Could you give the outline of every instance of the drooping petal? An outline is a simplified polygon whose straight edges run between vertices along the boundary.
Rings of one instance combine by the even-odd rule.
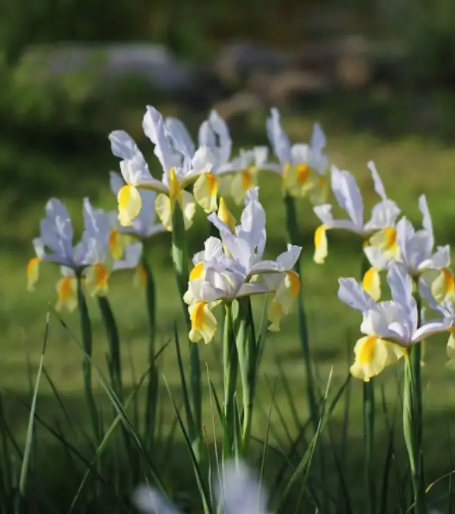
[[[379,247],[373,246],[363,246],[363,250],[371,266],[379,270],[383,270],[387,269],[390,262],[390,260],[382,251]]]
[[[217,211],[217,206],[218,184],[216,176],[212,173],[204,173],[199,176],[193,187],[193,192],[196,202],[208,213]]]
[[[155,202],[155,206],[156,212],[162,224],[167,231],[172,231],[172,215],[171,200],[167,195],[163,194],[159,194],[156,198]]]
[[[186,191],[182,191],[182,195],[181,208],[183,213],[184,223],[185,230],[187,230],[191,227],[196,210],[196,204],[194,198],[192,194]]]
[[[118,217],[119,221],[122,226],[133,226],[132,220],[137,217],[141,209],[142,205],[141,197],[138,190],[133,185],[125,185],[120,190],[117,197],[118,201],[118,206],[119,212]]]
[[[428,269],[436,269],[436,270],[450,267],[451,258],[450,253],[450,247],[451,246],[447,245],[443,247],[437,247],[437,251],[430,257],[426,259],[420,261],[418,267],[418,271],[422,272]],[[425,235],[425,232],[420,234]]]
[[[298,260],[302,251],[302,247],[295,245],[287,244],[287,251],[282,253],[277,257],[276,261],[278,265],[278,271],[287,271],[292,269]]]
[[[397,363],[400,358],[404,356],[407,350],[397,345],[384,340],[373,335],[364,337],[358,340],[354,348],[355,360],[354,364],[351,366],[350,371],[353,376],[366,382],[370,381],[370,379],[378,375],[386,367]]]
[[[220,197],[219,203],[219,207],[217,215],[218,219],[223,222],[225,226],[230,232],[234,234],[236,226],[236,221],[234,217],[230,211],[223,197]]]
[[[314,239],[315,248],[314,259],[315,263],[320,264],[324,263],[326,258],[328,254],[328,245],[326,232],[329,228],[325,224],[318,227],[315,232]]]
[[[58,281],[56,288],[58,296],[58,300],[56,306],[56,310],[60,312],[66,310],[69,312],[73,312],[77,307],[78,303],[77,296],[76,283],[76,279],[74,275],[66,275]]]
[[[190,305],[188,309],[191,321],[191,329],[189,333],[189,339],[193,342],[199,342],[202,338],[205,344],[210,343],[213,338],[217,328],[217,322],[215,317],[209,308],[208,304],[204,302],[197,302]]]
[[[230,193],[236,204],[240,205],[244,202],[245,196],[248,190],[256,186],[256,180],[254,179],[255,175],[250,168],[246,169],[243,169],[236,173],[232,178],[230,185]]]
[[[362,284],[363,289],[377,302],[381,296],[381,282],[378,268],[373,267],[366,271],[363,277]]]
[[[446,366],[450,369],[451,369],[455,370],[455,331],[454,327],[449,329],[450,334],[446,349],[449,360],[446,364]]]
[[[442,303],[445,301],[450,300],[455,304],[455,281],[453,272],[448,268],[443,268],[437,275],[431,285],[431,292],[433,296],[438,303]]]
[[[369,242],[370,245],[378,248],[383,254],[387,259],[394,260],[398,260],[400,257],[400,249],[398,244],[396,240],[396,229],[392,227],[387,227],[376,232],[370,237]]]
[[[108,292],[108,282],[109,272],[103,264],[98,263],[94,265],[89,267],[85,275],[85,285],[89,293],[92,297],[99,296],[106,296]]]
[[[41,261],[40,257],[36,256],[29,260],[26,268],[27,278],[27,291],[35,291],[35,286],[39,278],[39,265]]]

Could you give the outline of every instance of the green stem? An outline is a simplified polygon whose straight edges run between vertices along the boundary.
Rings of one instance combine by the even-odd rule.
[[[91,368],[92,348],[92,336],[91,325],[87,305],[83,291],[81,274],[77,274],[77,289],[78,305],[80,317],[81,334],[84,351],[86,355],[83,362],[83,374],[85,395],[89,410],[93,431],[95,439],[97,445],[101,440],[100,428],[98,412],[93,394],[92,383],[92,372]]]
[[[372,378],[369,382],[364,382],[363,387],[363,414],[364,436],[365,468],[365,484],[368,497],[369,514],[374,514],[376,506],[375,473],[373,465],[374,432],[375,426],[375,397],[374,386],[375,382]],[[362,281],[365,274],[370,267],[368,260],[362,248],[361,273],[360,280]]]
[[[178,202],[176,202],[172,217],[172,254],[178,288],[181,300],[188,331],[191,327],[187,306],[182,298],[187,290],[189,277],[187,244],[183,213]],[[193,408],[192,417],[192,421],[188,420],[189,424],[190,433],[196,458],[200,461],[201,455],[202,433],[202,401],[201,370],[198,345],[190,342],[190,386]]]
[[[256,369],[257,353],[256,342],[254,338],[254,321],[252,315],[251,303],[249,298],[239,299],[239,320],[236,340],[239,365],[241,374],[243,394],[243,417],[242,440],[242,455],[245,457],[248,453],[251,434],[256,376]]]
[[[109,355],[108,359],[109,363],[109,371],[111,375],[111,381],[113,388],[120,400],[122,397],[122,374],[121,367],[120,344],[118,331],[114,316],[107,297],[103,296],[98,298],[98,303],[108,339]]]
[[[146,293],[146,300],[149,328],[148,361],[150,370],[148,379],[146,400],[145,421],[145,439],[150,442],[148,446],[149,451],[152,449],[155,435],[159,384],[157,367],[155,362],[156,344],[156,335],[157,331],[156,322],[156,290],[154,278],[144,250],[142,255],[141,264],[145,273],[146,281],[145,287]]]
[[[298,328],[306,372],[306,385],[309,408],[314,430],[316,431],[319,423],[319,415],[315,392],[314,380],[310,347],[306,316],[304,308],[304,288],[302,284],[300,288],[297,304]],[[294,245],[300,245],[301,241],[299,231],[295,199],[286,192],[284,198],[286,213],[286,221],[288,236],[290,243]],[[301,264],[300,258],[295,265],[295,270],[299,275],[302,283]]]
[[[223,457],[225,460],[231,458],[233,453],[234,440],[235,436],[235,412],[234,408],[237,378],[238,368],[238,363],[233,322],[232,317],[232,304],[225,304],[225,319],[224,324],[223,347],[224,385],[224,432]]]
[[[426,514],[426,506],[425,489],[423,475],[421,471],[423,467],[420,456],[419,431],[418,393],[416,389],[413,362],[409,355],[405,355],[405,371],[404,386],[403,409],[403,426],[405,442],[409,460],[414,497],[414,514]]]

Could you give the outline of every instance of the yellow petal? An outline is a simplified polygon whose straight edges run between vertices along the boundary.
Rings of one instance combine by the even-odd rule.
[[[73,312],[77,307],[78,303],[77,296],[76,283],[76,279],[73,275],[68,275],[59,280],[56,287],[57,292],[58,296],[58,300],[56,306],[56,310],[59,311],[68,310],[66,311]]]
[[[209,308],[208,304],[204,302],[198,302],[188,306],[191,322],[191,329],[189,333],[189,339],[193,342],[197,342],[203,339],[206,344],[210,343],[217,329],[217,322],[215,317]]]
[[[326,232],[329,228],[325,225],[321,225],[316,229],[314,237],[315,250],[314,257],[314,261],[319,264],[323,264],[328,253],[328,245],[327,241]]]
[[[142,203],[140,194],[137,188],[131,185],[125,185],[118,191],[118,205],[119,211],[118,218],[122,226],[132,226],[132,220],[137,217],[142,207]]]
[[[435,279],[432,283],[431,287],[431,291],[433,296],[437,302],[442,303],[447,300],[455,301],[455,281],[453,273],[449,268],[445,268],[440,271]]]
[[[38,257],[33,257],[28,263],[26,268],[27,276],[27,291],[34,291],[36,284],[39,278],[39,265],[42,260]]]
[[[172,231],[172,216],[171,201],[169,197],[161,193],[156,197],[155,204],[155,209],[158,216],[162,224],[167,231]]]
[[[196,202],[208,213],[215,212],[217,208],[218,182],[216,176],[212,173],[204,173],[198,177],[193,187],[193,192]]]
[[[108,280],[109,274],[105,266],[99,263],[97,263],[89,268],[85,277],[85,281],[86,287],[89,293],[92,297],[99,296],[106,296],[108,292]]]
[[[450,369],[455,370],[455,328],[451,327],[449,329],[450,334],[446,349],[449,360],[446,364],[446,367]]]
[[[354,363],[349,370],[354,377],[367,382],[373,377],[378,375],[386,367],[395,364],[402,357],[406,354],[406,349],[396,344],[386,341],[375,336],[365,336],[358,340],[354,348],[355,359]]]
[[[280,322],[283,315],[288,315],[291,311],[294,303],[300,291],[300,280],[298,274],[293,271],[285,272],[285,277],[278,287],[268,313],[268,319],[271,323],[267,330],[274,331],[280,331]]]
[[[232,233],[235,233],[236,221],[234,217],[228,208],[226,203],[223,197],[220,197],[218,213],[217,214],[218,218],[226,224],[230,229]]]
[[[196,210],[196,204],[194,198],[192,194],[186,191],[182,191],[181,200],[181,206],[183,213],[185,230],[187,230],[191,227]]]
[[[399,246],[396,240],[397,233],[395,228],[391,227],[387,227],[383,229],[376,232],[371,236],[368,243],[372,246],[378,247],[384,254],[387,258],[395,260],[399,259],[400,255],[400,251]]]
[[[189,280],[192,281],[201,278],[204,271],[204,262],[200,262],[194,266],[190,273]]]
[[[376,268],[373,267],[365,272],[362,282],[362,286],[365,291],[376,301],[380,300],[381,294],[381,284],[379,272],[380,271]]]

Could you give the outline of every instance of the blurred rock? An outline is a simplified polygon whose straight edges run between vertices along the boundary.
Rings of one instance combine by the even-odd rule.
[[[107,80],[135,76],[148,81],[154,88],[173,94],[184,92],[196,88],[197,74],[192,67],[175,59],[171,53],[163,46],[151,44],[91,45],[75,44],[62,44],[58,46],[35,46],[30,48],[23,57],[20,66],[33,67],[39,71],[40,75],[46,74],[57,76],[90,73],[102,80],[105,86]]]
[[[213,62],[213,71],[225,82],[234,85],[255,73],[260,72],[277,73],[289,67],[292,63],[292,55],[288,52],[284,52],[280,50],[256,43],[241,42],[226,45],[215,58]]]
[[[228,122],[236,118],[244,116],[255,110],[263,107],[264,103],[259,96],[249,92],[240,92],[235,94],[231,97],[216,103],[213,107],[218,113],[222,117]]]

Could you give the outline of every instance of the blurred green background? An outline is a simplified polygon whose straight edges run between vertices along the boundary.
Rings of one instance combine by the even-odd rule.
[[[15,394],[29,400],[29,371],[34,374],[38,362],[48,302],[54,303],[58,270],[44,265],[36,293],[26,293],[25,265],[34,252],[30,241],[37,234],[46,199],[56,195],[68,204],[78,231],[81,227],[81,198],[88,195],[96,205],[115,210],[116,202],[108,187],[108,171],[117,169],[119,163],[111,155],[107,134],[121,127],[135,137],[156,172],[152,145],[141,135],[141,120],[147,104],[157,106],[163,114],[181,117],[196,138],[197,128],[213,106],[228,120],[235,148],[266,143],[265,120],[271,105],[282,110],[283,123],[293,141],[307,141],[314,121],[321,121],[327,135],[329,157],[340,167],[354,172],[370,206],[375,198],[366,163],[374,159],[388,192],[414,222],[420,223],[416,198],[425,192],[433,215],[438,244],[455,243],[454,169],[455,165],[455,3],[451,0],[350,0],[298,1],[244,0],[240,7],[228,0],[206,1],[41,0],[25,6],[16,0],[3,0],[0,7],[0,174],[2,178],[0,240],[2,358],[0,362],[0,383],[7,397],[9,422],[16,433],[24,434],[28,412],[14,402]],[[313,353],[323,380],[333,365],[336,381],[344,378],[358,330],[358,316],[336,300],[337,277],[358,275],[360,267],[360,242],[345,234],[330,234],[330,255],[324,267],[312,263],[312,235],[318,221],[304,200],[299,207],[304,255],[303,277]],[[444,340],[434,341],[428,346],[424,371],[429,481],[443,474],[449,467],[446,435],[454,418],[455,376],[445,368]],[[80,353],[66,332],[53,323],[45,366],[78,422],[85,424],[87,415],[82,396]],[[147,325],[143,297],[131,284],[132,274],[114,276],[111,297],[125,347],[125,363],[129,348],[138,373],[143,371]],[[291,386],[303,421],[306,411],[303,371],[294,316],[289,317],[281,334],[268,337],[262,375],[272,381],[278,376],[277,362],[281,363]],[[173,282],[168,235],[160,235],[148,249],[158,285],[159,332],[163,342],[171,336],[175,320],[182,326],[177,293]],[[358,484],[358,466],[362,461],[361,384],[353,383],[347,479],[358,506],[365,500]],[[266,175],[261,180],[261,197],[267,212],[269,255],[274,256],[284,248],[284,210],[275,193],[280,184]],[[50,423],[64,423],[64,417],[48,385],[42,385],[37,412]],[[276,396],[283,406],[285,423],[275,412],[273,440],[284,447],[292,424],[283,387],[278,385]],[[91,301],[96,359],[103,366],[106,352],[105,338],[96,303]],[[42,466],[42,482],[62,492],[58,457]],[[192,252],[200,249],[209,230],[201,212],[190,234]],[[173,348],[164,355],[164,371],[173,392],[179,390]],[[377,458],[379,467],[386,442],[383,422],[378,420]],[[201,347],[201,355],[217,375],[215,348]],[[397,387],[392,370],[381,379],[392,401]],[[271,400],[265,377],[259,391],[266,412]],[[70,327],[77,332],[77,315],[64,315]],[[255,429],[262,438],[263,418],[258,412]],[[334,438],[339,437],[339,412],[335,415]],[[78,480],[65,476],[65,487],[71,488]]]

